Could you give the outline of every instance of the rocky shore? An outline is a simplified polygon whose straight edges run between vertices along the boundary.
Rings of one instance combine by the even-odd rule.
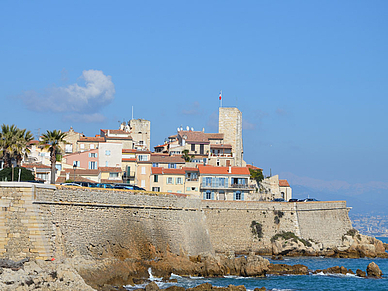
[[[289,256],[293,257],[302,256],[319,256],[339,258],[360,258],[367,257],[374,258],[378,257],[383,258],[388,258],[388,254],[386,251],[386,244],[384,244],[379,240],[375,238],[360,234],[357,230],[352,229],[342,236],[342,244],[334,248],[327,248],[321,243],[299,238],[292,233],[282,233],[276,236],[272,240],[272,256]]]
[[[0,260],[0,290],[15,290],[24,291],[37,289],[42,290],[100,290],[104,291],[125,290],[124,285],[135,285],[147,283],[149,276],[149,268],[152,269],[153,276],[160,277],[165,281],[170,281],[171,273],[184,276],[218,277],[228,275],[233,275],[251,277],[262,277],[268,275],[303,275],[324,273],[325,274],[354,274],[361,277],[381,278],[382,273],[378,266],[373,262],[367,266],[366,272],[358,269],[355,274],[352,270],[337,266],[321,270],[310,270],[306,265],[272,264],[266,259],[252,253],[248,256],[235,258],[231,255],[223,257],[190,257],[178,256],[170,254],[168,257],[150,261],[131,260],[127,259],[123,261],[113,259],[93,260],[78,257],[70,259],[47,261],[31,261],[27,259],[16,262],[8,260]],[[245,291],[245,286],[230,286],[225,288],[215,287],[208,284],[204,284],[186,290],[195,291],[215,290],[222,291]],[[151,281],[143,290],[148,291],[156,291],[160,288]],[[182,287],[173,286],[168,288],[168,291],[184,291]],[[257,290],[267,290],[262,288]]]

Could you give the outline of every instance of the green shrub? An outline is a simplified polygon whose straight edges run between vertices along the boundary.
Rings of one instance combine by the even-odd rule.
[[[308,241],[301,238],[300,238],[293,233],[291,232],[282,232],[275,235],[271,238],[271,242],[273,242],[280,238],[284,238],[282,239],[287,240],[291,239],[295,242],[299,241],[303,243],[305,246],[310,247],[311,247],[312,243]]]
[[[252,221],[251,226],[251,230],[253,235],[257,238],[261,238],[263,237],[262,224],[255,221]]]

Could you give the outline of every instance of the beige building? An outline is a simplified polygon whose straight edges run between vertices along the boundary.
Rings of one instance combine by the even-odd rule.
[[[75,132],[73,128],[71,126],[69,130],[70,131],[65,132],[66,134],[65,138],[63,139],[67,142],[65,143],[61,143],[60,145],[65,154],[68,154],[73,153],[78,151],[77,147],[77,143],[80,138],[84,136],[82,133]]]
[[[122,146],[124,146],[120,143],[104,142],[106,143],[101,143],[98,149],[98,163],[99,167],[120,167],[121,169],[122,155]]]
[[[192,195],[199,198],[200,196],[199,188],[198,169],[196,168],[190,168],[186,167],[178,169],[173,169],[158,167],[152,167],[151,172],[150,183],[152,191],[160,192],[177,193],[183,193]]]
[[[98,149],[100,144],[105,143],[105,139],[104,138],[99,136],[99,135],[94,136],[96,137],[91,137],[81,136],[77,141],[76,146],[76,150],[72,152],[81,152],[91,150]]]
[[[117,130],[101,129],[100,131],[101,137],[103,137],[104,138],[106,142],[117,143],[121,143],[123,149],[132,149],[134,148],[133,141],[132,137],[130,133],[123,130]]]
[[[133,149],[123,149],[122,152],[122,162],[123,182],[126,183],[133,185],[136,183],[136,173],[137,165],[136,154],[137,150]]]

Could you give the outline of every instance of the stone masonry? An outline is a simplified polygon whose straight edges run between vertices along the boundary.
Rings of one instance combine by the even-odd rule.
[[[81,255],[101,258],[113,256],[123,258],[129,257],[146,258],[153,248],[161,252],[168,251],[178,254],[197,255],[203,253],[225,252],[232,250],[239,252],[268,250],[271,246],[270,240],[273,235],[282,231],[291,231],[301,238],[322,242],[325,247],[338,245],[342,237],[351,227],[345,202],[280,203],[249,201],[205,201],[187,198],[183,195],[134,193],[124,190],[101,189],[77,187],[56,187],[31,183],[1,182],[0,187],[0,257],[17,260],[21,258],[30,257],[45,259],[77,256]],[[262,237],[258,237],[252,230],[252,221],[262,226]]]

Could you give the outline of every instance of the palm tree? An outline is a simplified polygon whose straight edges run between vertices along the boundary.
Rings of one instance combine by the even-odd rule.
[[[187,149],[186,149],[182,151],[182,158],[186,161],[184,162],[189,162],[196,157],[193,155],[190,156],[189,154],[189,150]]]
[[[21,162],[23,160],[23,156],[27,158],[29,153],[30,153],[30,149],[28,147],[29,142],[33,139],[33,135],[30,131],[26,131],[26,129],[19,129],[16,138],[15,143],[13,148],[14,152],[13,151],[13,156],[16,160],[17,167],[18,166],[20,166]]]
[[[56,159],[56,155],[60,153],[61,152],[60,143],[65,143],[64,137],[65,139],[66,133],[60,131],[62,130],[55,130],[51,131],[47,130],[47,133],[42,135],[42,138],[41,143],[46,145],[46,146],[49,150],[50,154],[51,168],[51,184],[55,184],[55,174],[56,170],[55,167]]]
[[[30,131],[26,131],[26,129],[19,129],[14,125],[8,126],[10,125],[3,124],[2,126],[1,124],[0,142],[1,156],[4,162],[4,168],[11,167],[12,165],[12,159],[16,160],[17,165],[21,165],[20,164],[23,158],[23,155],[27,155],[29,153],[28,144],[32,139],[33,137]]]

